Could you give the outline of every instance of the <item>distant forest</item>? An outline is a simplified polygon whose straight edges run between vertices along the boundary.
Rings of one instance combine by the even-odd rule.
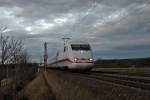
[[[95,62],[95,67],[103,67],[101,68],[110,67],[108,68],[113,67],[120,67],[118,68],[123,67],[123,68],[126,67],[150,67],[150,57],[146,58],[139,58],[125,59],[114,59],[108,60],[104,59],[100,59],[96,61]]]

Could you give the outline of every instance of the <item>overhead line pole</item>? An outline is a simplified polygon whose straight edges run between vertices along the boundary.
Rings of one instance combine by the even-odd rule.
[[[48,66],[47,61],[48,57],[47,50],[47,43],[45,41],[44,46],[44,69],[46,73],[47,64]]]

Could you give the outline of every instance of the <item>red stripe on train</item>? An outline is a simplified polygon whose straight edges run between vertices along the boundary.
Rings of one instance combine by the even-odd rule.
[[[82,62],[84,61],[73,61],[68,58],[64,58],[64,59],[59,60],[52,63],[50,65],[63,62],[78,63],[92,63],[94,62],[86,61]]]

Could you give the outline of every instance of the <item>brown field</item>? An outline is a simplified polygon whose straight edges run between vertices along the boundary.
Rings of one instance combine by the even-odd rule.
[[[150,77],[150,67],[146,68],[148,67],[141,68],[143,67],[139,68],[133,68],[135,67],[126,68],[97,68],[99,67],[91,69],[94,71],[107,72],[112,72],[124,74],[134,75],[141,76],[146,76]]]
[[[124,74],[136,75],[145,76],[150,76],[150,58],[134,58],[130,59],[114,59],[110,60],[106,59],[108,60],[101,59],[96,61],[95,64],[94,68],[92,70],[96,71],[107,72],[112,72]]]
[[[133,58],[131,59],[109,59],[111,60],[107,59],[108,60],[104,59],[101,59],[96,61],[95,63],[95,67],[102,68],[123,68],[136,67],[136,68],[139,67],[139,68],[142,67],[150,67],[150,58]]]

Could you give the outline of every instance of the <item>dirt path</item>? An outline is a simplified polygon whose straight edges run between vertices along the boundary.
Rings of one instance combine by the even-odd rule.
[[[29,99],[26,100],[55,100],[55,96],[53,94],[51,90],[50,91],[48,85],[47,87],[47,82],[46,84],[44,77],[43,79],[43,74],[41,74],[29,84],[25,87],[24,92],[24,96]]]

